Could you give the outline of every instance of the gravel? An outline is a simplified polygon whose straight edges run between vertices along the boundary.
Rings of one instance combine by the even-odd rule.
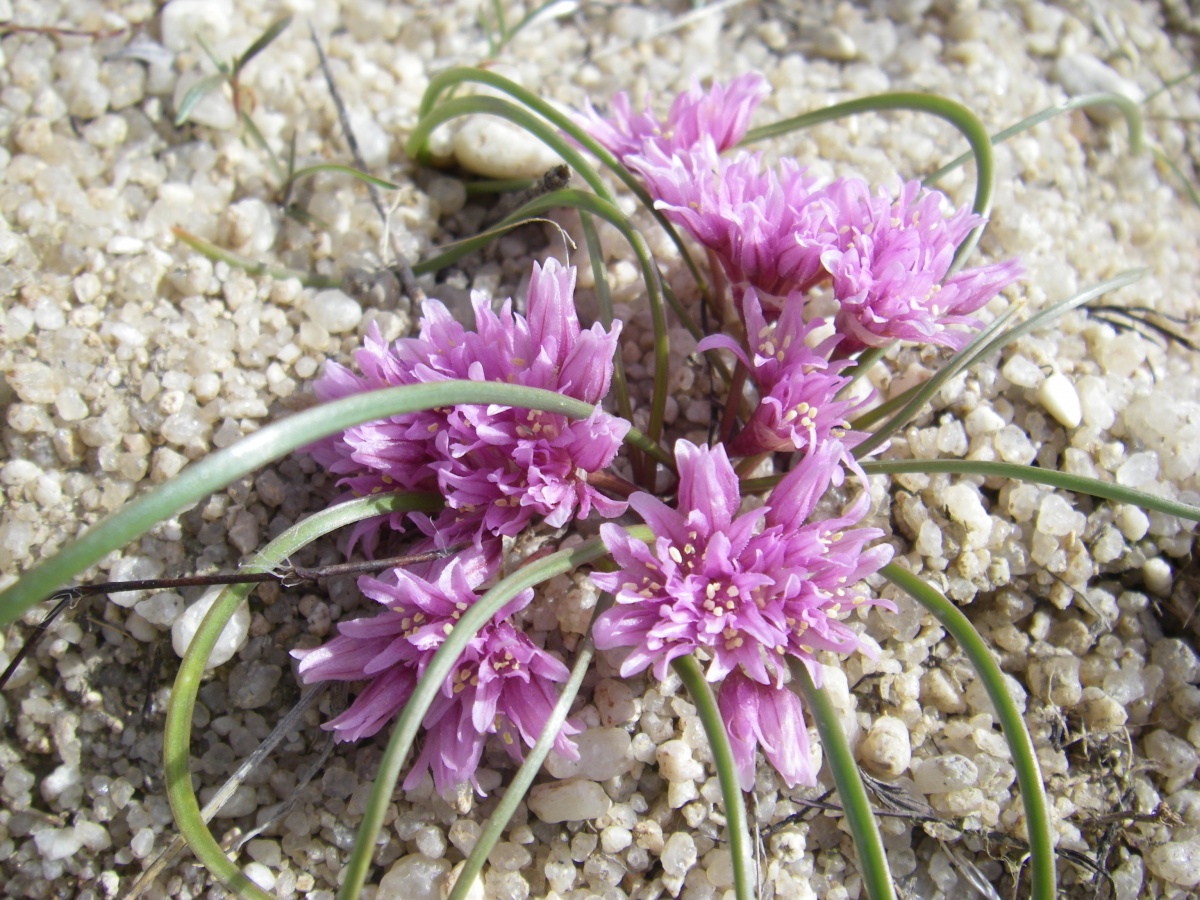
[[[442,5],[176,0],[166,3],[0,0],[0,22],[29,27],[0,37],[0,585],[190,463],[312,402],[307,385],[328,357],[346,362],[372,322],[390,340],[413,322],[391,276],[373,276],[396,246],[413,260],[484,227],[491,214],[453,175],[409,164],[401,151],[430,75],[489,54],[473,1]],[[1119,823],[1106,860],[1118,898],[1184,896],[1197,885],[1200,823],[1194,780],[1200,756],[1200,665],[1186,616],[1199,590],[1188,523],[1039,486],[916,474],[874,484],[878,524],[890,530],[908,566],[960,603],[995,651],[1037,743],[1061,847],[1095,854],[1109,820]],[[826,0],[787,8],[758,4],[581,5],[534,22],[490,65],[556,103],[574,107],[624,89],[660,108],[691,80],[761,70],[775,86],[755,124],[882,90],[938,91],[968,104],[992,132],[1076,94],[1106,89],[1140,100],[1197,63],[1185,36],[1162,30],[1156,5],[1114,0],[1083,7],[913,0],[857,5]],[[216,592],[186,587],[85,601],[53,624],[0,696],[0,868],[10,897],[122,897],[175,834],[161,776],[162,709],[181,654]],[[552,761],[470,891],[472,898],[723,895],[732,879],[712,756],[679,680],[624,679],[602,653],[581,701],[580,762]],[[950,381],[886,452],[890,458],[1003,460],[1061,469],[1196,503],[1200,496],[1200,374],[1195,353],[1129,328],[1129,319],[1074,312]],[[1200,305],[1200,213],[1147,154],[1131,157],[1120,116],[1106,108],[1057,117],[996,147],[998,194],[980,252],[993,259],[1019,254],[1029,275],[991,314],[1018,300],[1034,311],[1130,267],[1148,267],[1145,279],[1100,301],[1187,319]],[[1024,833],[1013,770],[982,685],[936,621],[904,596],[877,584],[898,609],[854,619],[878,657],[826,658],[825,683],[839,720],[868,771],[924,798],[948,823],[939,836],[995,880],[1007,877],[972,829]],[[218,834],[267,826],[237,857],[249,876],[277,896],[331,900],[383,745],[339,746],[312,782],[299,777],[322,751],[333,699],[325,697],[218,814]],[[260,586],[224,632],[194,713],[193,770],[205,800],[298,698],[288,650],[317,643],[367,607],[348,578],[319,589]],[[336,493],[329,478],[300,456],[246,478],[158,526],[87,573],[89,580],[124,580],[229,568]],[[762,766],[751,812],[763,844],[763,883],[779,897],[853,897],[862,889],[839,820],[802,806],[833,786],[826,768],[817,789],[789,792]],[[891,187],[961,153],[961,138],[935,119],[899,112],[834,122],[771,141],[767,155],[793,154],[819,176],[858,175]],[[178,102],[212,67],[200,43],[231,60],[286,11],[298,20],[242,71],[242,101],[268,144],[282,154],[295,135],[296,165],[350,161],[304,19],[319,34],[371,173],[396,184],[385,229],[361,184],[330,172],[297,183],[285,210],[267,155],[243,134],[228,93],[213,92],[176,128]],[[397,796],[375,856],[376,897],[437,897],[475,841],[491,800],[434,797],[428,783]],[[498,298],[518,293],[531,258],[563,253],[558,231],[528,226],[420,284],[456,310],[476,288]],[[498,177],[540,174],[554,162],[541,145],[486,117],[434,133],[434,155]],[[639,275],[622,237],[600,228],[639,424],[644,426],[652,348]],[[893,872],[910,895],[933,898],[963,891],[964,875],[938,841],[904,819],[882,819]],[[527,629],[569,657],[598,599],[585,579],[559,576],[527,610]],[[695,343],[675,329],[667,419],[672,437],[705,440],[710,416],[707,377],[690,357]],[[1187,84],[1149,100],[1149,137],[1196,182],[1198,96]],[[929,348],[896,347],[870,377],[886,398],[929,376],[940,360]],[[173,226],[247,257],[323,280],[253,275],[189,249]],[[675,250],[635,206],[623,200],[683,303],[696,301]],[[155,896],[206,895],[206,875],[185,858],[158,875]],[[504,753],[487,753],[478,780],[498,794],[512,769]],[[1059,877],[1067,896],[1093,896],[1091,874],[1062,863]],[[975,188],[969,166],[940,182],[955,203],[970,203]],[[0,666],[32,635],[40,609],[3,637]],[[332,540],[298,554],[302,566],[341,560]],[[594,303],[588,268],[579,273],[581,306]]]

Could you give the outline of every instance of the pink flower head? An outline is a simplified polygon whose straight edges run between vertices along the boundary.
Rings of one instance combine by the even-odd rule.
[[[706,138],[711,139],[719,152],[736,144],[746,134],[752,112],[771,89],[764,78],[756,73],[747,73],[735,78],[726,89],[715,83],[707,94],[695,80],[690,89],[676,97],[665,121],[660,121],[649,111],[650,97],[646,97],[646,107],[641,114],[633,114],[627,94],[623,92],[613,97],[611,120],[604,118],[587,102],[585,112],[577,116],[578,123],[624,164],[627,157],[645,152],[646,148],[653,147],[668,156],[689,150]]]
[[[358,582],[363,593],[386,607],[379,615],[340,623],[339,635],[317,649],[293,652],[301,661],[298,672],[305,683],[326,680],[370,682],[348,709],[322,727],[337,733],[338,740],[353,741],[375,734],[404,706],[428,664],[459,618],[476,600],[476,589],[495,569],[477,554],[466,554],[439,565],[429,580],[396,568],[380,579],[365,577]],[[539,648],[503,618],[525,606],[533,595],[530,589],[518,595],[473,638],[426,715],[424,745],[404,784],[413,788],[428,769],[440,794],[465,781],[480,789],[474,775],[488,734],[499,734],[508,753],[519,759],[521,742],[531,746],[543,728],[557,697],[552,684],[564,682],[569,674],[563,663]],[[567,737],[581,730],[568,722],[556,739],[555,750],[571,759],[578,753]]]
[[[625,530],[612,524],[601,525],[601,536],[620,571],[591,574],[596,586],[615,595],[615,605],[598,617],[593,631],[598,649],[631,648],[619,671],[626,678],[650,667],[661,681],[671,660],[700,650],[710,658],[706,679],[719,683],[737,670],[757,685],[782,687],[787,676],[786,654],[802,660],[819,683],[821,672],[814,655],[822,649],[846,654],[860,647],[857,635],[840,618],[858,605],[883,603],[857,592],[853,586],[890,560],[893,548],[885,544],[866,549],[866,545],[883,534],[877,529],[852,527],[865,516],[869,502],[865,491],[838,517],[806,522],[830,486],[842,483],[846,449],[835,440],[814,447],[769,495],[765,506],[738,516],[740,500],[737,478],[722,447],[706,448],[680,440],[675,446],[680,481],[676,510],[646,493],[633,494],[629,502],[656,536],[652,547],[630,538]],[[781,735],[771,735],[772,745],[779,746]]]
[[[597,619],[595,634],[599,648],[633,647],[620,670],[625,678],[653,665],[655,676],[663,679],[670,660],[702,648],[712,656],[707,678],[715,682],[740,665],[755,682],[783,681],[785,668],[779,658],[787,653],[811,663],[815,650],[853,651],[858,645],[857,635],[837,618],[862,603],[878,603],[847,588],[884,565],[893,553],[887,544],[864,551],[865,544],[883,535],[877,528],[849,528],[865,515],[869,501],[864,491],[841,517],[805,522],[830,485],[841,485],[846,450],[837,440],[817,445],[774,489],[763,507],[737,516],[740,499],[737,478],[722,446],[710,448],[679,440],[675,447],[680,483],[677,510],[646,493],[633,494],[629,502],[656,535],[653,548],[631,538],[618,525],[601,525],[601,536],[622,572],[591,575],[600,589],[614,592],[616,604]]]
[[[831,357],[842,337],[833,335],[811,348],[806,339],[823,322],[819,319],[807,324],[802,319],[803,297],[790,296],[776,322],[768,323],[756,293],[750,288],[743,301],[747,335],[753,353],[749,358],[736,341],[724,334],[708,336],[697,345],[700,351],[720,347],[731,350],[750,372],[761,398],[748,423],[728,446],[733,455],[748,456],[765,452],[804,450],[835,437],[848,450],[865,438],[864,434],[850,431],[847,416],[862,401],[834,399],[851,379],[838,373],[853,363],[848,360],[831,361]]]
[[[586,483],[588,475],[611,464],[630,425],[597,409],[587,420],[573,420],[554,414],[494,405],[460,405],[398,416],[352,428],[337,437],[314,445],[310,452],[357,494],[390,490],[439,490],[446,497],[446,509],[435,517],[411,516],[421,529],[443,547],[468,539],[478,544],[491,535],[515,535],[536,515],[557,526],[596,510],[605,517],[621,514],[626,504],[609,499]],[[435,299],[424,303],[420,335],[385,345],[372,325],[364,349],[355,354],[362,376],[331,363],[314,387],[319,399],[330,399],[373,388],[459,379],[513,383],[552,391],[598,405],[610,388],[620,322],[607,331],[597,323],[585,332],[579,325],[573,298],[576,271],[551,260],[541,267],[534,263],[527,298],[528,318],[514,313],[508,300],[497,314],[482,294],[473,295],[476,331],[468,331]]]
[[[1019,277],[1021,269],[1015,259],[962,271],[946,279],[957,246],[982,219],[965,207],[945,218],[940,210],[944,195],[936,191],[923,191],[918,181],[906,182],[894,202],[884,191],[872,197],[864,181],[844,178],[830,185],[825,192],[837,209],[837,244],[821,253],[821,261],[832,277],[833,289],[841,307],[834,324],[847,338],[840,351],[847,354],[869,346],[883,346],[895,339],[938,344],[959,349],[970,339],[967,329],[978,328],[978,322],[970,315]]]
[[[746,287],[754,287],[761,295],[781,298],[792,292],[804,292],[828,276],[821,264],[822,253],[836,241],[834,209],[795,160],[781,159],[778,170],[763,169],[759,154],[740,153],[732,158],[720,157],[710,141],[685,154],[669,157],[652,148],[628,162],[644,179],[658,209],[718,257],[738,296]]]
[[[755,783],[755,748],[761,745],[767,759],[790,787],[799,784],[811,786],[817,782],[809,757],[809,742],[800,699],[789,687],[761,684],[744,675],[741,670],[734,670],[720,686],[717,697],[718,705],[729,735],[736,769],[742,790],[752,791]]]

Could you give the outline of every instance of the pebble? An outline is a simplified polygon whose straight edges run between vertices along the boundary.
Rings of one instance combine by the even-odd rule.
[[[211,670],[230,660],[247,639],[250,622],[249,607],[244,601],[238,607],[222,631],[206,664],[206,669]],[[186,609],[172,625],[172,646],[177,655],[183,657],[204,617],[224,588],[215,585]]]
[[[556,778],[565,779],[578,776],[591,781],[604,781],[629,771],[636,762],[632,754],[630,734],[622,728],[610,727],[597,727],[588,729],[574,738],[580,757],[576,760],[569,760],[552,751],[547,757],[545,764],[547,771]]]
[[[361,321],[363,313],[362,307],[359,302],[338,289],[330,289],[315,293],[301,302],[301,308],[311,322],[330,334],[340,334],[353,331]]]
[[[683,876],[694,866],[697,860],[697,849],[695,841],[689,833],[680,831],[672,834],[667,839],[662,851],[660,858],[661,863],[665,872],[670,875]]]
[[[440,900],[441,883],[450,871],[452,865],[444,859],[432,860],[419,853],[405,856],[394,863],[380,881],[375,894],[376,900]]]
[[[238,663],[230,673],[229,684],[229,701],[236,709],[255,709],[266,705],[282,676],[281,666],[254,661]]]
[[[890,716],[880,716],[870,726],[858,749],[863,762],[882,776],[890,778],[896,777],[908,770],[911,760],[911,746],[909,729],[901,719]]]
[[[941,756],[913,761],[912,770],[914,785],[923,793],[941,793],[973,786],[978,779],[978,768],[972,760],[960,754],[947,754]]]
[[[83,840],[75,828],[50,828],[37,832],[34,836],[34,840],[41,858],[48,860],[64,859],[72,856],[80,850],[83,845]]]
[[[1059,423],[1068,428],[1078,427],[1082,420],[1082,410],[1079,396],[1072,382],[1063,374],[1056,372],[1044,380],[1038,389],[1037,398],[1039,402]]]
[[[949,516],[967,529],[969,549],[985,547],[991,535],[993,524],[975,487],[965,483],[958,483],[950,486],[943,494],[942,501]]]
[[[1082,698],[1083,689],[1080,680],[1080,658],[1074,655],[1064,656],[1047,657],[1035,660],[1029,665],[1028,674],[1030,687],[1034,695],[1058,707],[1071,708],[1078,704]]]
[[[1153,848],[1145,857],[1146,864],[1151,873],[1173,884],[1188,888],[1193,888],[1200,884],[1200,837],[1182,841],[1172,841]]]
[[[466,122],[453,138],[453,150],[458,163],[468,171],[481,176],[498,179],[517,178],[538,178],[563,161],[536,137],[506,121],[490,116],[478,116]]]
[[[1157,729],[1150,732],[1144,739],[1144,744],[1146,755],[1163,775],[1174,781],[1191,779],[1199,762],[1196,751],[1188,742],[1163,729]]]
[[[531,789],[527,802],[528,807],[540,820],[549,824],[570,821],[592,820],[606,814],[612,806],[612,802],[599,783],[585,780],[570,780],[537,785]]]
[[[1044,495],[1039,507],[1036,523],[1037,531],[1056,537],[1063,537],[1072,533],[1081,534],[1086,526],[1087,520],[1085,515],[1076,511],[1062,495],[1053,493]]]
[[[704,765],[692,758],[692,748],[682,740],[669,740],[658,746],[656,754],[660,775],[671,783],[692,782],[704,778]]]
[[[160,20],[160,30],[163,43],[167,49],[177,52],[190,51],[196,49],[198,38],[212,46],[226,37],[234,17],[232,0],[173,0],[163,8]]]
[[[1053,76],[1071,96],[1102,92],[1119,94],[1139,104],[1144,100],[1144,95],[1137,84],[1125,78],[1095,56],[1081,52],[1062,54],[1055,62]],[[1110,105],[1090,107],[1085,111],[1088,117],[1101,124],[1112,125],[1122,120],[1121,111]]]

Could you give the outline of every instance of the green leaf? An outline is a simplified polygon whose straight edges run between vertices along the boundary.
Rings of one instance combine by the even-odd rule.
[[[1003,675],[990,650],[978,632],[958,608],[919,577],[901,568],[895,563],[890,563],[880,571],[889,581],[911,596],[934,615],[961,647],[975,669],[993,704],[996,715],[1011,753],[1025,812],[1031,859],[1031,900],[1054,900],[1056,893],[1055,854],[1047,800],[1033,742],[1020,713],[1009,694]]]
[[[288,15],[269,26],[234,63],[233,72],[235,76],[256,56],[268,47],[292,22],[292,16]]]
[[[174,122],[176,127],[180,127],[186,123],[191,112],[207,95],[218,88],[228,80],[224,74],[217,73],[206,76],[197,81],[186,93],[180,103]]]
[[[458,404],[499,404],[556,413],[575,419],[588,418],[596,407],[559,393],[503,383],[450,380],[443,382],[395,387],[358,394],[306,410],[262,428],[232,446],[205,456],[188,466],[174,478],[134,500],[93,527],[48,560],[42,561],[0,594],[0,626],[10,624],[26,610],[114,550],[121,548],[160,522],[246,474],[305,445],[358,424],[405,413]],[[636,429],[631,429],[625,441],[646,450],[662,451]]]
[[[286,182],[289,186],[301,179],[320,172],[336,172],[348,175],[366,184],[386,190],[399,190],[400,186],[368,174],[349,166],[330,163],[309,166],[293,172]]]

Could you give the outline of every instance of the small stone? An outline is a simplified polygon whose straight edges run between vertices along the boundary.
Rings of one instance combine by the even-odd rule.
[[[59,394],[55,401],[55,409],[60,418],[68,422],[79,421],[87,417],[90,413],[89,407],[75,388],[66,386]]]
[[[612,807],[612,802],[599,783],[583,780],[571,780],[538,785],[531,790],[528,799],[528,807],[541,821],[551,824],[560,822],[590,820],[604,815]]]
[[[173,0],[162,9],[160,26],[163,44],[171,51],[179,52],[196,50],[198,38],[213,47],[228,35],[230,24],[234,19],[232,0]]]
[[[913,781],[918,790],[924,793],[941,793],[973,786],[978,779],[978,768],[972,760],[960,754],[947,754],[942,756],[912,761]]]
[[[695,842],[692,836],[685,832],[675,832],[667,839],[661,855],[660,860],[664,870],[667,874],[682,877],[695,865],[697,858],[697,850]]]
[[[1062,537],[1072,533],[1081,534],[1086,526],[1086,516],[1074,510],[1065,498],[1058,494],[1045,494],[1041,501],[1036,522],[1037,531],[1056,537]]]
[[[4,464],[0,471],[0,483],[9,486],[20,486],[35,480],[42,474],[42,470],[33,462],[22,459],[14,459]]]
[[[695,781],[704,778],[704,766],[693,758],[691,748],[682,740],[669,740],[659,746],[656,755],[660,775],[670,783]]]
[[[593,700],[600,714],[601,725],[616,726],[627,724],[636,720],[641,711],[640,701],[635,697],[632,688],[617,679],[603,679],[597,683],[593,693]]]
[[[631,831],[623,826],[611,825],[601,831],[600,838],[600,845],[605,853],[614,854],[622,852],[631,846],[633,840]]]
[[[1170,842],[1153,848],[1145,857],[1147,868],[1155,875],[1173,884],[1188,888],[1193,888],[1200,884],[1200,839],[1194,838],[1186,841]]]
[[[623,774],[631,769],[636,761],[632,755],[630,735],[624,729],[613,727],[589,728],[574,738],[579,754],[578,760],[569,760],[552,751],[547,757],[545,765],[548,772],[556,778],[564,779],[578,776],[593,781],[602,781]]]
[[[1034,695],[1059,707],[1072,708],[1082,700],[1082,687],[1080,681],[1080,661],[1078,656],[1071,656],[1052,656],[1034,660],[1030,665],[1028,672],[1029,684]]]
[[[1043,376],[1041,368],[1024,356],[1016,355],[1009,359],[1002,367],[1001,374],[1016,387],[1030,388],[1036,386]]]
[[[1114,515],[1114,523],[1128,541],[1137,541],[1142,539],[1148,531],[1150,522],[1148,517],[1143,510],[1135,506],[1127,505],[1120,505]]]
[[[108,574],[108,580],[115,582],[128,581],[141,581],[154,579],[160,577],[164,569],[163,562],[145,556],[131,555],[116,561],[111,567]],[[109,598],[114,604],[126,608],[132,608],[149,594],[145,591],[109,592]]]
[[[276,882],[276,878],[271,869],[261,863],[252,861],[246,864],[243,869],[244,874],[253,882],[265,891],[269,893],[274,890]]]
[[[1064,54],[1057,59],[1053,71],[1053,76],[1071,96],[1093,93],[1115,93],[1126,97],[1136,103],[1141,103],[1145,96],[1137,84],[1125,78],[1099,59],[1087,53],[1076,52]],[[1119,110],[1109,105],[1090,106],[1085,111],[1087,116],[1100,124],[1113,125],[1121,121],[1122,116]]]
[[[1014,425],[1007,425],[994,436],[994,445],[1001,458],[1006,462],[1022,465],[1029,465],[1036,456],[1036,450],[1029,438],[1021,429]]]
[[[256,709],[265,705],[271,698],[274,689],[282,677],[282,670],[281,666],[255,662],[243,662],[236,665],[230,674],[229,685],[229,700],[233,707],[241,709]]]
[[[1125,486],[1137,488],[1143,487],[1155,480],[1159,473],[1159,462],[1158,453],[1151,451],[1145,451],[1130,454],[1117,470],[1115,476],[1117,483]]]
[[[172,626],[172,644],[176,654],[182,658],[186,652],[202,620],[224,588],[215,585],[184,611]],[[243,601],[238,607],[222,631],[206,664],[206,669],[212,669],[231,659],[247,638],[250,621],[250,616],[247,604]]]
[[[1146,561],[1142,567],[1142,575],[1145,586],[1150,592],[1159,596],[1169,596],[1174,584],[1174,575],[1169,564],[1160,557],[1155,557]]]
[[[74,828],[49,828],[34,834],[34,841],[38,852],[44,860],[56,860],[68,858],[77,853],[83,845],[83,841]]]
[[[153,625],[164,628],[169,628],[183,611],[184,607],[184,601],[181,595],[173,591],[157,593],[146,599],[138,602],[134,607],[137,614]]]
[[[468,121],[453,138],[453,150],[459,164],[468,171],[485,177],[498,179],[519,178],[538,178],[563,161],[544,144],[530,133],[507,122],[490,116],[479,116]]]
[[[376,900],[440,900],[441,883],[451,869],[451,864],[444,859],[432,860],[419,853],[402,857],[391,867],[381,880],[375,894]]]
[[[1037,397],[1042,406],[1061,424],[1068,428],[1076,428],[1082,420],[1082,413],[1080,399],[1072,382],[1063,374],[1056,372],[1043,381],[1038,390]]]
[[[911,747],[909,729],[901,719],[890,716],[881,716],[873,722],[859,748],[860,757],[865,764],[884,777],[895,778],[907,770],[911,761]]]
[[[1144,743],[1146,755],[1154,764],[1158,771],[1170,779],[1191,779],[1199,762],[1195,749],[1186,741],[1163,729],[1156,729],[1145,736]]]
[[[975,549],[986,546],[993,527],[991,519],[984,507],[978,492],[974,486],[964,483],[957,483],[950,486],[943,495],[943,501],[947,512],[951,518],[960,523],[967,529],[969,549]]]
[[[34,362],[16,364],[6,377],[7,383],[23,402],[37,404],[50,403],[55,400],[61,387],[61,373],[46,364]]]
[[[143,252],[145,248],[145,242],[135,237],[123,235],[115,235],[108,240],[105,246],[105,253],[111,255],[131,255]]]
[[[317,293],[305,299],[301,304],[302,309],[312,322],[330,334],[339,334],[349,332],[357,327],[362,318],[362,308],[360,303],[338,289],[329,289]]]

